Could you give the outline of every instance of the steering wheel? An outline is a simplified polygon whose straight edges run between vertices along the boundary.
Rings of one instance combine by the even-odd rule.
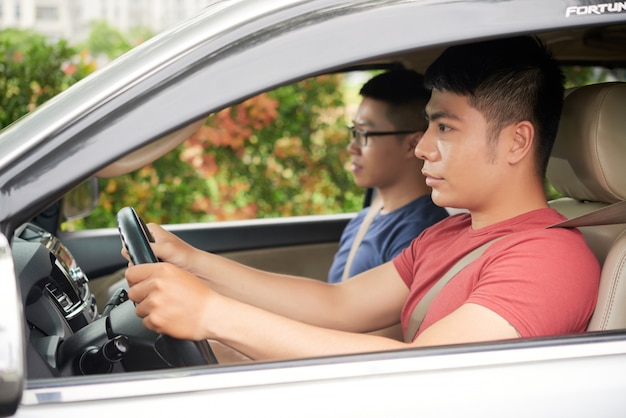
[[[218,363],[216,358],[210,346],[206,340],[197,341],[183,340],[159,333],[154,341],[154,349],[167,364],[172,367],[205,365]],[[128,252],[133,263],[138,264],[160,262],[152,250],[149,243],[155,241],[143,220],[132,207],[124,207],[117,214],[117,223],[122,241]]]

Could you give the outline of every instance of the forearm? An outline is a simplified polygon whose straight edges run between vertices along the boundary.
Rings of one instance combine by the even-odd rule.
[[[200,252],[195,254],[194,269],[192,273],[205,280],[212,289],[225,296],[265,310],[303,322],[320,326],[334,328],[340,328],[344,326],[336,319],[350,316],[345,310],[350,306],[342,301],[343,293],[341,289],[327,283],[316,280],[267,272],[252,268],[214,254]]]
[[[215,306],[216,310],[222,313],[207,325],[207,335],[256,360],[284,359],[369,352],[407,348],[408,344],[390,339],[371,335],[333,330],[306,324],[227,298],[220,297]]]

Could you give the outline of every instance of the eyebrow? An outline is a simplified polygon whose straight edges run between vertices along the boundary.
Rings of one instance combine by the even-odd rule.
[[[426,110],[423,111],[424,115],[427,120],[432,121],[443,118],[452,119],[452,120],[461,121],[462,119],[458,116],[452,113],[442,110],[436,111],[429,115]]]

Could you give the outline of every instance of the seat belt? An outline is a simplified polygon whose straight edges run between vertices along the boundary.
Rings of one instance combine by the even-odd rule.
[[[407,330],[404,338],[405,342],[411,342],[415,336],[425,316],[430,304],[438,292],[459,272],[470,263],[482,255],[483,252],[492,244],[499,239],[506,236],[502,236],[494,239],[473,250],[462,258],[449,270],[435,284],[418,303],[414,309],[407,325]],[[626,201],[622,201],[603,207],[567,220],[551,225],[545,228],[574,228],[588,226],[594,226],[626,223]]]
[[[626,200],[624,200],[595,210],[558,223],[550,226],[547,228],[553,228],[557,227],[570,228],[588,226],[593,226],[617,224],[626,223]]]
[[[505,237],[503,236],[487,242],[471,251],[462,258],[435,283],[418,303],[412,312],[405,335],[405,342],[411,342],[415,336],[425,316],[430,304],[439,291],[459,272],[470,263],[482,255],[489,246],[498,240]]]
[[[371,203],[368,211],[361,224],[353,242],[342,274],[342,281],[348,280],[350,270],[354,257],[367,230],[376,216],[383,208],[383,202],[381,196],[377,194]]]
[[[383,206],[382,198],[377,194],[371,201],[367,214],[361,224],[353,242],[351,248],[342,276],[342,281],[349,279],[349,274],[352,262],[357,251],[369,227],[378,213],[382,210]],[[402,327],[400,321],[397,324],[380,329],[368,332],[368,334],[382,336],[401,341],[403,337]]]

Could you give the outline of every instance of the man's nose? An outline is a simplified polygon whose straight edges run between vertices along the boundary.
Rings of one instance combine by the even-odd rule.
[[[356,140],[353,138],[352,138],[349,143],[347,147],[348,152],[351,154],[357,155],[361,153],[361,148],[358,144]]]
[[[430,160],[433,158],[433,154],[436,152],[436,148],[434,144],[434,136],[431,132],[430,125],[426,130],[421,138],[418,142],[415,148],[414,153],[417,158],[424,160]]]

